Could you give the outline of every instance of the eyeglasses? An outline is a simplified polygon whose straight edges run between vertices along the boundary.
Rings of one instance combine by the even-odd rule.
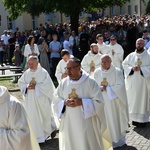
[[[80,66],[81,65],[76,65],[78,66],[66,67],[63,69],[68,70],[70,71]]]
[[[117,39],[110,39],[111,41],[115,41]]]
[[[101,64],[107,64],[111,62],[112,61],[101,61]]]

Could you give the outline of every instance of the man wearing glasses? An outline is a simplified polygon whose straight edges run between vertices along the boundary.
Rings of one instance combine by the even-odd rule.
[[[66,68],[68,76],[60,83],[57,89],[54,94],[54,100],[52,106],[55,117],[56,116],[55,120],[57,121],[57,126],[59,126],[59,149],[62,150],[66,149],[67,150],[75,150],[79,149],[86,150],[101,150],[110,149],[111,145],[108,139],[108,134],[105,138],[105,144],[103,143],[104,135],[107,131],[106,128],[104,110],[104,104],[102,94],[99,89],[99,87],[95,80],[92,78],[84,71],[81,68],[80,60],[76,58],[72,58],[68,60]],[[59,125],[60,122],[60,127]]]
[[[123,59],[124,51],[121,45],[117,43],[116,36],[112,35],[110,38],[110,44],[108,45],[109,49],[109,54],[111,57],[113,65],[118,68],[122,69],[122,63]]]

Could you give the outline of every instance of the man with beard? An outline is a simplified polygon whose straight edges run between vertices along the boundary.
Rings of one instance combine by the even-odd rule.
[[[149,96],[150,92],[150,55],[144,48],[145,44],[143,39],[142,38],[138,38],[136,42],[136,50],[127,56],[125,60],[123,62],[123,67],[125,76],[125,80],[127,93],[129,108],[129,116],[131,121],[132,119],[132,124],[137,126],[140,127],[145,127],[147,122],[149,121],[150,105],[150,100]]]
[[[90,46],[91,50],[85,55],[81,63],[81,65],[84,71],[85,71],[91,75],[93,75],[94,70],[99,67],[100,67],[100,59],[102,55],[99,53],[98,52],[98,45],[96,43],[92,43]]]

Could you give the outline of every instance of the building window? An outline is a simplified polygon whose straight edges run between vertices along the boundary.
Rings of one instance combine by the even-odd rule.
[[[131,5],[128,5],[128,14],[131,15]]]
[[[7,15],[7,23],[8,29],[12,29],[12,21]]]
[[[0,16],[0,27],[1,25],[1,14]]]
[[[36,27],[38,27],[38,17],[36,16],[32,16],[32,26],[35,31]]]
[[[123,8],[124,7],[120,6],[120,13],[122,16],[123,12]]]
[[[135,13],[138,13],[138,5],[135,5]]]
[[[112,7],[111,8],[111,15],[115,15],[115,6],[114,6]]]

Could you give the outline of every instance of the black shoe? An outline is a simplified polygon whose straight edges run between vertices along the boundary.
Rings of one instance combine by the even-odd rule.
[[[136,126],[137,128],[139,126],[139,122],[132,121],[132,125]]]
[[[58,132],[59,134],[59,130],[54,130],[51,134],[51,138],[54,139],[57,134]]]
[[[43,143],[39,143],[39,146],[43,146],[45,143],[44,141]]]

